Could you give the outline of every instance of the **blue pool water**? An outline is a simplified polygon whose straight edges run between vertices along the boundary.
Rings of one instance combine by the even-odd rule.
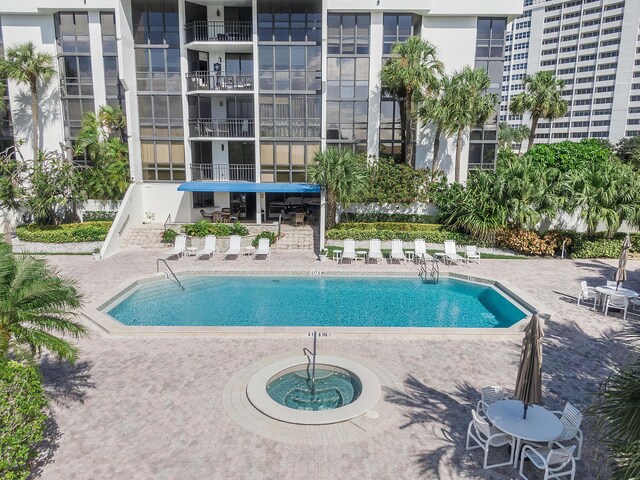
[[[395,277],[303,277],[196,276],[183,278],[184,292],[170,279],[141,285],[107,313],[124,324],[135,326],[322,326],[379,327],[467,327],[484,328],[509,327],[526,316],[523,311],[489,286],[445,278],[437,284],[423,284],[419,278]]]

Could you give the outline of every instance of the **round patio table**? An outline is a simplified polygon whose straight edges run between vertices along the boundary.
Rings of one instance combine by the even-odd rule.
[[[541,406],[535,405],[530,405],[527,411],[527,418],[523,419],[524,404],[518,400],[500,400],[490,405],[487,411],[487,417],[496,428],[516,438],[516,454],[514,460],[514,467],[517,467],[522,440],[540,443],[546,443],[557,439],[563,431],[563,425],[556,415]]]
[[[604,311],[606,301],[604,299],[612,294],[623,296],[629,299],[637,297],[639,293],[628,288],[620,287],[617,290],[615,286],[610,286],[604,285],[602,286],[598,286],[594,289],[604,297],[601,303],[601,307]]]

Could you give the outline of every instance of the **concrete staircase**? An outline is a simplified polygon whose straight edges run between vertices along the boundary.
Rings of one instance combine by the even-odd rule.
[[[282,225],[281,232],[281,237],[277,242],[274,249],[276,251],[319,251],[319,229],[317,225],[309,225],[294,227],[287,225]]]
[[[161,243],[161,236],[164,230],[163,224],[155,224],[147,224],[137,227],[133,227],[128,230],[123,239],[121,244],[121,248],[159,249],[165,245]]]

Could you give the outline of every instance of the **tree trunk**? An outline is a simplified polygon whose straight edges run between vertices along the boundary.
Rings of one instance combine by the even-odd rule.
[[[410,166],[415,169],[415,151],[414,138],[412,126],[412,91],[407,89],[405,97],[405,117],[404,121],[405,137],[405,149],[406,153],[405,162]]]
[[[528,141],[528,145],[527,150],[528,152],[533,146],[535,135],[539,118],[538,116],[532,116],[532,123]]]
[[[459,183],[460,181],[461,154],[462,150],[463,142],[463,135],[464,131],[463,129],[459,129],[457,134],[456,145],[455,168],[455,181]]]
[[[433,156],[432,169],[432,173],[434,173],[438,170],[439,164],[439,156],[440,138],[442,130],[442,126],[439,122],[436,129],[433,147]]]
[[[404,100],[399,103],[400,119],[402,127],[400,130],[401,136],[401,155],[404,162],[406,163],[407,159],[407,151],[406,144],[407,146],[406,132],[407,134],[406,127],[406,104]]]
[[[30,85],[31,97],[32,121],[33,132],[32,136],[33,142],[33,159],[35,162],[38,158],[39,146],[38,142],[39,132],[39,120],[38,101],[37,84],[34,83]]]
[[[336,223],[337,202],[336,202],[334,197],[331,193],[327,191],[327,202],[326,231],[334,227]]]

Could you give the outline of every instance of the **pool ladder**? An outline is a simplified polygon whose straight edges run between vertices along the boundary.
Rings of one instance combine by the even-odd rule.
[[[419,275],[421,278],[423,283],[433,283],[437,284],[439,280],[439,268],[437,259],[434,258],[428,261],[424,255],[420,258],[420,268]],[[428,263],[431,263],[430,267],[429,268]]]
[[[165,259],[159,258],[158,258],[156,263],[157,267],[157,273],[161,272],[160,271],[160,262],[164,263],[167,268],[173,277],[173,278],[177,284],[181,287],[182,291],[186,290],[185,289],[183,285],[179,280],[173,271],[168,264]],[[165,272],[167,276],[167,278],[170,278],[168,273]]]

